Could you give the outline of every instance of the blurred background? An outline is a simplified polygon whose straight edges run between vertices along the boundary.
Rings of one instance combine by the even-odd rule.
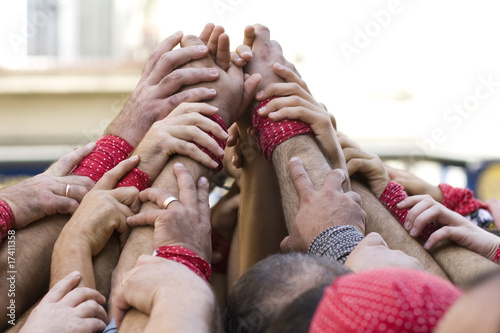
[[[473,188],[481,199],[500,198],[500,45],[498,36],[500,4],[494,0],[463,1],[389,0],[332,1],[262,0],[46,0],[12,1],[1,0],[0,7],[0,182],[5,184],[20,176],[39,172],[52,162],[75,147],[97,139],[123,106],[137,82],[149,52],[163,39],[178,30],[197,35],[208,21],[223,25],[230,36],[232,49],[241,43],[244,28],[247,24],[262,23],[270,28],[272,37],[281,43],[286,57],[295,64],[316,98],[325,104],[336,117],[339,129],[360,143],[364,149],[377,154],[394,166],[408,169],[432,183],[446,182],[452,185]]]

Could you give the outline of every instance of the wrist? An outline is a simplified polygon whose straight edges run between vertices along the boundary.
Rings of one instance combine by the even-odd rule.
[[[442,203],[443,199],[443,193],[440,187],[438,186],[429,186],[428,190],[425,192],[422,193],[426,194],[424,193],[429,193],[434,200],[440,203]]]

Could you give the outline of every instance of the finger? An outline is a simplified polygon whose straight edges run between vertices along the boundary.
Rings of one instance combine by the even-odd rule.
[[[149,226],[154,226],[156,221],[158,220],[163,213],[162,211],[158,209],[153,209],[155,210],[150,210],[131,216],[127,218],[127,222],[128,226],[133,227],[144,226],[151,225]]]
[[[213,159],[196,145],[195,144],[182,139],[177,139],[175,138],[171,140],[172,149],[176,154],[187,156],[196,161],[201,163],[208,168],[213,169],[218,167],[218,163],[213,160]],[[215,155],[218,156],[220,147],[218,145],[214,140],[205,133],[201,132],[200,135],[207,135],[206,141],[199,143],[199,145],[206,148],[210,151]],[[212,146],[211,150],[205,146]]]
[[[372,232],[367,235],[366,235],[364,239],[362,240],[363,244],[368,244],[371,246],[375,246],[380,245],[388,248],[388,246],[384,239],[379,234],[375,232]]]
[[[280,249],[282,253],[291,253],[295,252],[295,251],[292,244],[290,240],[290,236],[286,236],[282,241],[280,244]]]
[[[106,300],[104,296],[100,294],[97,290],[91,288],[83,287],[79,287],[74,289],[65,296],[62,301],[72,307],[75,307],[80,304],[90,300],[94,301],[100,304],[105,304]]]
[[[415,196],[410,196],[406,198],[402,201],[397,204],[396,207],[399,209],[409,209],[416,205],[418,203],[429,197],[425,195],[413,195]]]
[[[212,34],[215,27],[216,26],[212,23],[207,23],[200,34],[199,38],[205,43],[203,44],[207,44]]]
[[[431,234],[428,239],[424,245],[425,249],[429,250],[435,247],[435,245],[441,241],[446,240],[455,240],[455,241],[460,239],[464,236],[461,231],[462,228],[456,227],[444,226]]]
[[[346,193],[345,191],[345,195],[351,199],[351,200],[355,202],[356,202],[360,207],[362,203],[361,199],[361,196],[357,193],[353,191],[347,191]],[[344,173],[344,177],[346,177],[344,172],[342,170],[336,169],[334,170],[339,170],[343,175]]]
[[[112,190],[109,193],[112,197],[120,203],[128,207],[132,205],[139,197],[139,190],[136,188],[132,186],[128,186],[124,187],[120,187]]]
[[[172,196],[173,196],[169,191],[159,188],[152,187],[147,189],[140,192],[139,197],[142,202],[146,202],[149,201],[157,204],[158,208],[163,208],[162,206],[165,200],[166,199]]]
[[[253,57],[253,53],[250,46],[249,46],[245,44],[241,45],[236,48],[236,53],[245,63],[251,61],[251,60]]]
[[[339,169],[332,169],[328,174],[324,183],[323,188],[332,189],[336,191],[342,191],[342,185],[346,178],[346,176],[345,172]]]
[[[224,33],[219,36],[219,38],[217,48],[216,63],[222,70],[227,71],[231,59],[230,44],[229,36]]]
[[[360,148],[360,147],[355,141],[351,139],[343,133],[341,132],[337,132],[337,136],[339,140],[339,142],[342,148]]]
[[[162,119],[169,115],[171,111],[183,103],[192,102],[197,102],[209,100],[213,99],[217,94],[216,90],[203,87],[199,87],[197,88],[193,88],[181,91],[161,101],[160,110],[160,114],[159,119]]]
[[[83,176],[73,175],[68,176],[62,177],[58,179],[59,182],[64,184],[77,185],[84,187],[89,191],[95,186],[95,184],[90,178]]]
[[[213,120],[201,114],[195,112],[193,113],[180,115],[175,118],[165,122],[174,128],[174,130],[182,126],[185,129],[191,130],[194,126],[195,127],[204,132],[208,134],[211,134],[221,141],[227,140],[228,134],[222,129],[220,125]],[[172,133],[176,132],[178,133],[181,131],[179,129],[176,131],[170,131],[171,135],[176,136]]]
[[[64,194],[61,196],[57,195],[51,197],[47,199],[46,203],[46,207],[51,207],[56,211],[51,213],[53,213],[53,214],[57,213],[62,214],[71,214],[75,212],[79,205],[78,201],[72,198],[68,198],[64,196]]]
[[[216,114],[220,108],[205,103],[195,102],[190,103],[182,103],[172,111],[169,115],[158,122],[165,122],[167,123],[173,118],[180,115],[192,113],[198,113],[209,116]]]
[[[231,52],[231,62],[237,66],[239,67],[243,67],[245,66],[247,62],[243,59],[241,57],[237,52]]]
[[[200,213],[200,216],[205,216],[209,222],[210,218],[209,196],[209,185],[208,180],[204,177],[200,177],[198,181],[198,209]]]
[[[429,198],[425,198],[421,201],[417,203],[411,208],[406,217],[406,220],[403,225],[405,229],[409,231],[413,229],[415,219],[426,210],[430,208],[433,204],[431,200],[430,199],[429,201],[430,195]]]
[[[65,176],[69,174],[79,163],[93,151],[96,145],[95,142],[91,142],[86,145],[75,150],[63,156],[46,170],[45,173],[50,175],[57,176]]]
[[[374,154],[369,153],[359,148],[351,148],[347,147],[342,149],[345,157],[346,162],[347,162],[353,159],[359,159],[367,162],[367,163],[374,158],[378,157]]]
[[[139,161],[139,157],[136,155],[124,160],[112,169],[104,174],[104,176],[96,183],[95,188],[100,189],[106,190],[113,189],[119,181],[121,179],[137,165]]]
[[[72,185],[69,183],[65,184],[63,183],[58,186],[58,190],[54,193],[60,196],[64,197],[68,197],[69,199],[73,199],[77,201],[77,204],[81,202],[83,198],[89,191],[86,187],[77,185]],[[64,180],[60,180],[61,183]],[[68,187],[69,184],[69,189]]]
[[[185,166],[180,163],[174,163],[174,173],[176,176],[179,189],[179,201],[184,205],[190,207],[197,207],[197,193],[195,184],[192,176]]]
[[[297,106],[293,107],[284,107],[276,111],[271,112],[267,115],[270,120],[275,121],[280,121],[285,119],[292,120],[299,120],[311,126],[319,127],[323,128],[327,128],[331,126],[329,118],[325,114],[315,111],[310,108],[305,107],[301,106]]]
[[[53,286],[42,300],[42,302],[48,302],[52,303],[60,301],[64,296],[77,286],[81,279],[81,273],[77,271],[73,271],[67,275]]]
[[[316,105],[296,94],[295,95],[285,96],[273,99],[264,107],[259,109],[258,112],[260,116],[267,116],[271,112],[287,107],[292,107],[290,108],[298,107],[302,107],[306,109],[313,110],[317,110],[315,111],[320,112],[323,114],[327,114]]]
[[[243,97],[240,106],[240,112],[244,112],[248,107],[255,97],[258,87],[262,79],[262,76],[257,73],[252,75],[245,81],[244,82],[244,88]]]
[[[273,70],[275,74],[282,78],[287,82],[291,82],[296,83],[303,89],[310,94],[310,91],[307,85],[303,79],[296,72],[291,69],[284,66],[276,62],[273,66]]]
[[[295,188],[300,199],[308,195],[310,191],[314,191],[313,185],[304,167],[304,165],[301,159],[297,157],[293,157],[290,159],[289,166],[290,174]]]
[[[150,56],[148,61],[146,64],[143,75],[143,78],[147,78],[155,66],[157,62],[163,54],[171,50],[181,41],[183,34],[181,31],[179,31],[168,37],[154,49]]]
[[[131,307],[126,300],[125,295],[127,291],[126,287],[119,290],[119,291],[116,295],[113,302],[112,303],[112,311],[116,326],[119,329],[121,325],[122,321],[125,316],[127,312]]]
[[[218,45],[220,36],[224,33],[225,29],[221,26],[215,26],[215,27],[210,36],[208,43],[206,44],[209,50],[210,55],[215,59],[217,54]]]
[[[228,137],[227,141],[226,146],[230,147],[234,147],[237,144],[239,136],[238,126],[237,123],[234,123],[228,130]]]
[[[250,25],[249,25],[245,27],[244,33],[244,37],[243,44],[248,46],[252,47],[256,36],[256,31],[254,26]]]
[[[83,318],[96,318],[102,321],[103,322],[107,322],[108,318],[107,319],[107,314],[103,307],[95,301],[93,300],[88,300],[78,305],[75,309],[82,319]]]
[[[430,224],[438,219],[438,218],[441,213],[439,206],[433,205],[427,209],[417,216],[413,222],[413,226],[410,232],[410,236],[416,237],[421,234],[422,230],[424,229],[426,225]]]
[[[210,82],[215,80],[220,76],[216,68],[180,68],[175,70],[171,73],[163,77],[156,87],[155,90],[155,98],[164,98],[169,96],[176,92],[183,86],[187,86],[203,82]]]

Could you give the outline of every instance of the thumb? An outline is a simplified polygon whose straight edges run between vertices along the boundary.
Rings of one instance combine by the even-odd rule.
[[[280,244],[280,248],[282,253],[290,253],[295,252],[294,248],[293,247],[291,239],[290,241],[290,236],[286,236],[282,241]]]

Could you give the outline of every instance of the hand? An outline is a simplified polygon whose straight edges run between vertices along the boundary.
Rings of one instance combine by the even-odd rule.
[[[356,247],[353,252],[349,255],[345,262],[345,266],[356,272],[384,267],[402,267],[420,270],[424,270],[422,265],[418,259],[407,255],[401,251],[397,250],[391,250],[379,234],[372,232],[365,237]]]
[[[95,147],[95,143],[90,143],[87,145],[77,149],[63,156],[43,173],[14,185],[0,191],[0,198],[7,202],[13,213],[14,219],[14,229],[20,229],[46,216],[57,214],[70,214],[74,212],[85,195],[94,185],[93,181],[87,177],[77,176],[68,176],[73,169],[88,155],[92,152]],[[66,197],[67,184],[71,186],[68,197]]]
[[[341,192],[341,187],[346,177],[345,173],[337,169],[332,170],[328,175],[322,189],[318,191],[315,190],[301,160],[297,158],[292,158],[289,165],[290,173],[292,179],[299,198],[299,209],[292,226],[292,230],[289,236],[285,237],[280,246],[283,252],[290,252],[290,250],[306,252],[312,241],[323,231],[335,226],[348,225],[352,225],[364,234],[366,223],[366,214],[360,206],[361,201],[360,196],[356,193],[351,191],[344,193]]]
[[[222,26],[216,26],[212,23],[208,23],[204,28],[202,32],[199,37],[208,48],[211,56],[215,61],[216,65],[224,71],[228,71],[231,56],[230,51],[230,44],[229,37]]]
[[[78,208],[63,229],[59,237],[58,242],[68,242],[66,244],[73,244],[78,243],[93,256],[97,256],[104,247],[115,230],[122,235],[128,231],[128,226],[125,219],[139,210],[138,190],[134,187],[123,187],[114,189],[119,180],[137,165],[139,159],[135,154],[134,156],[121,162],[115,167],[109,171],[99,180],[91,191],[87,194]]]
[[[140,162],[138,168],[148,174],[153,181],[160,173],[170,157],[175,154],[185,155],[202,164],[209,168],[215,168],[219,165],[212,158],[197,147],[196,144],[206,148],[216,156],[222,156],[224,152],[213,138],[206,133],[211,133],[220,140],[225,141],[228,136],[218,124],[206,117],[217,113],[218,109],[205,103],[182,103],[177,107],[164,119],[154,123],[137,148],[135,154],[140,155]]]
[[[272,100],[263,108],[259,109],[259,116],[266,117],[273,121],[280,121],[286,119],[295,120],[299,120],[309,125],[313,131],[323,150],[335,169],[343,169],[347,174],[347,169],[345,159],[338,141],[336,132],[334,127],[336,123],[335,118],[319,103],[313,98],[305,82],[301,79],[299,75],[290,69],[284,67],[277,63],[273,67],[275,74],[287,81],[283,83],[274,83],[269,85],[263,90],[257,93],[256,99],[262,101],[271,97],[279,97]],[[346,178],[344,191],[350,191],[350,185],[349,178]]]
[[[75,288],[78,284],[81,278],[80,273],[76,271],[69,274],[53,286],[31,313],[20,332],[30,332],[51,333],[55,332],[68,333],[85,333],[100,332],[106,328],[106,324],[108,320],[106,312],[103,305],[107,299],[95,290],[90,288]]]
[[[127,222],[131,227],[149,225],[154,226],[153,246],[157,248],[161,246],[180,246],[194,251],[204,259],[210,262],[211,252],[211,236],[210,213],[208,201],[208,180],[204,177],[200,177],[197,188],[191,175],[184,165],[177,163],[174,166],[174,173],[176,176],[179,189],[179,197],[178,201],[171,202],[165,210],[162,206],[165,200],[172,196],[168,191],[157,188],[150,188],[145,190],[140,193],[140,199],[144,202],[148,201],[156,202],[159,208],[140,213],[127,219]]]
[[[219,74],[219,79],[214,83],[204,83],[203,86],[208,87],[213,87],[217,92],[217,97],[209,103],[219,108],[219,114],[225,122],[228,127],[243,114],[254,97],[260,80],[260,75],[253,75],[244,80],[242,69],[230,63],[227,72],[218,67],[210,55],[202,59],[188,63],[183,68],[211,67],[217,70]],[[181,47],[204,45],[204,42],[196,36],[188,35],[183,38],[181,42]]]
[[[202,86],[197,88],[183,90],[182,92],[177,92],[181,87],[194,84],[213,81],[219,79],[219,73],[212,68],[180,68],[189,61],[204,58],[208,53],[208,48],[204,45],[199,45],[172,50],[182,39],[182,32],[177,32],[163,41],[151,54],[138,84],[121,112],[106,130],[106,134],[114,135],[122,138],[136,147],[154,122],[163,119],[176,107],[183,102],[198,102],[213,99],[216,95],[216,91]]]
[[[497,229],[500,229],[500,202],[495,198],[491,198],[485,203],[492,215],[494,219],[495,225]]]
[[[361,173],[368,183],[371,190],[378,200],[389,183],[390,179],[384,167],[383,163],[377,155],[365,152],[352,140],[344,134],[340,132],[337,133],[340,144],[343,149],[348,171],[351,176],[357,172]]]
[[[203,315],[197,316],[197,309],[204,306],[208,303],[215,305],[209,285],[185,266],[176,262],[157,257],[142,255],[138,259],[135,267],[127,273],[122,285],[113,302],[112,311],[118,329],[126,313],[130,308],[134,308],[150,316],[148,329],[152,328],[151,323],[158,319],[157,315],[167,321],[169,326],[174,326],[178,324],[190,326],[192,320],[202,320]],[[184,330],[188,331],[200,331],[198,330]]]
[[[418,195],[429,194],[432,198],[438,202],[442,202],[443,198],[443,194],[439,186],[434,186],[421,179],[407,170],[397,169],[384,164],[384,166],[391,180],[398,183],[403,186],[405,190],[409,196]]]
[[[235,52],[231,52],[231,62],[236,65],[240,67],[244,67],[253,57],[252,48],[253,42],[255,38],[255,26],[247,26],[244,31],[244,39],[243,44],[237,47]]]
[[[459,214],[448,209],[433,199],[428,195],[411,196],[404,200],[397,205],[397,209],[410,209],[407,216],[404,226],[406,230],[410,230],[410,234],[415,237],[421,233],[425,226],[431,223],[436,223],[443,227],[433,232],[427,241],[424,246],[427,250],[431,249],[440,241],[449,239],[457,244],[477,253],[491,260],[493,260],[500,245],[500,238],[486,231],[475,225]]]

